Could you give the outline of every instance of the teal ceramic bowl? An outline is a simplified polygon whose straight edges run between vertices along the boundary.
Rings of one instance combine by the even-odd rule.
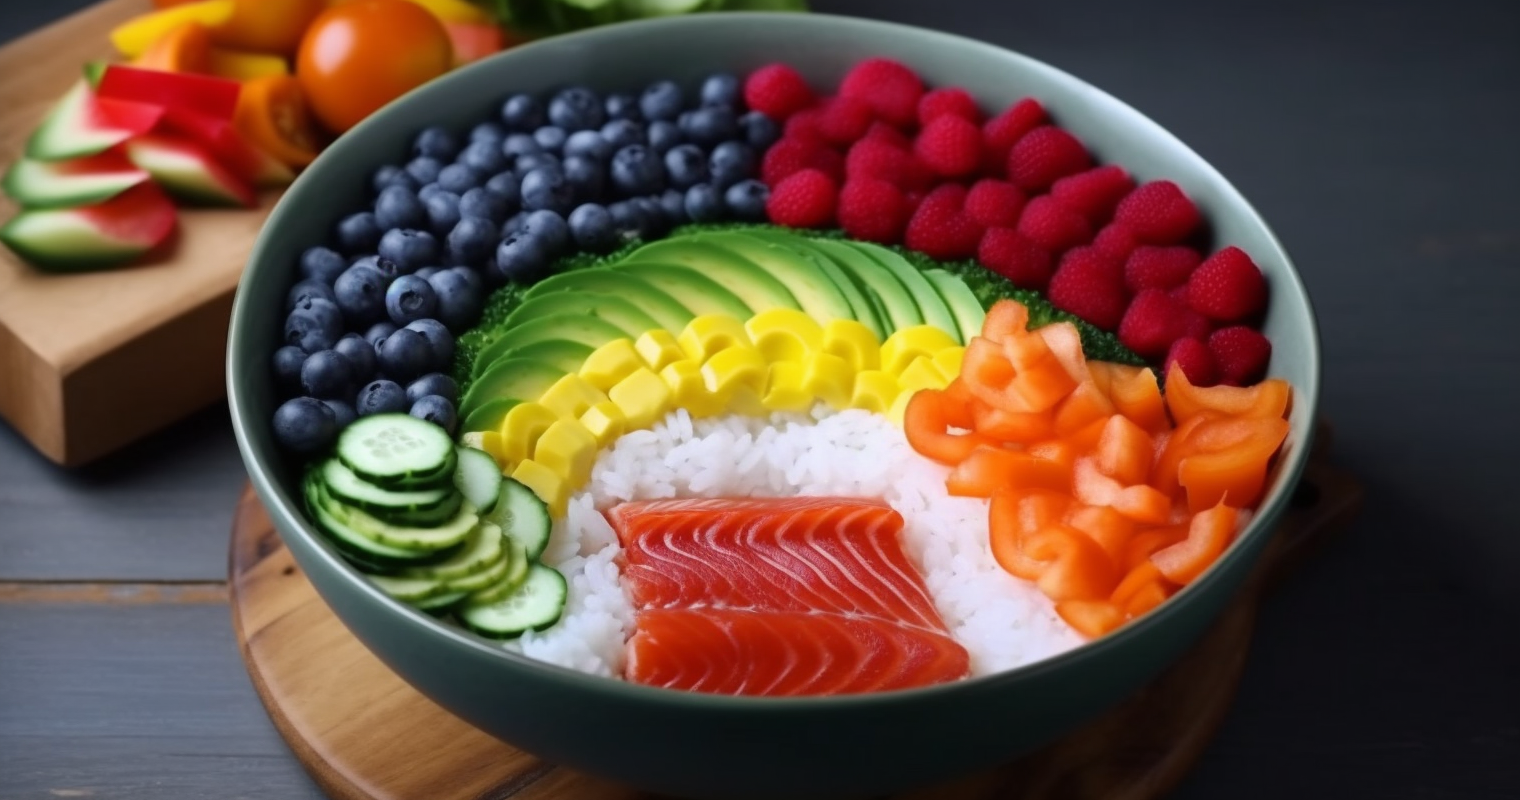
[[[1262,552],[1304,466],[1318,397],[1319,351],[1314,315],[1300,279],[1267,225],[1227,180],[1181,142],[1143,115],[1093,86],[1035,60],[972,40],[910,27],[824,15],[712,14],[616,25],[520,47],[439,79],[385,108],[330,147],[287,192],[263,228],[239,287],[231,324],[228,375],[232,421],[252,482],[290,550],[327,603],[357,637],[405,680],[437,703],[500,739],[552,762],[649,790],[685,796],[765,797],[860,796],[920,786],[984,768],[1049,742],[1128,696],[1181,654],[1227,605]],[[833,86],[857,60],[881,54],[914,66],[930,85],[963,85],[988,108],[1002,108],[1023,96],[1036,96],[1103,161],[1123,164],[1141,179],[1170,178],[1205,210],[1216,245],[1237,244],[1253,255],[1269,277],[1271,300],[1265,330],[1275,345],[1270,372],[1295,386],[1290,438],[1263,507],[1237,542],[1205,575],[1155,612],[1109,636],[1045,661],[1000,674],[922,690],[822,699],[727,698],[648,688],[582,674],[523,658],[387,598],[346,565],[302,515],[295,467],[278,452],[268,425],[277,400],[268,376],[299,252],[325,240],[336,219],[367,202],[368,177],[376,166],[403,157],[416,130],[430,123],[463,129],[495,112],[506,94],[583,83],[604,91],[633,90],[655,79],[671,77],[691,85],[713,70],[743,71],[777,59],[792,63],[819,86]]]

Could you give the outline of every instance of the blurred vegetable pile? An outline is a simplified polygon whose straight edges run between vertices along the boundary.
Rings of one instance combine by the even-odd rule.
[[[532,35],[543,35],[561,33],[604,24],[653,17],[715,11],[808,11],[806,0],[475,0],[481,5],[492,10],[495,15],[516,30]]]

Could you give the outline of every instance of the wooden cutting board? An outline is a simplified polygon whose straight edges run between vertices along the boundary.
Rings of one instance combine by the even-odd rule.
[[[49,459],[68,467],[86,463],[224,397],[227,328],[234,290],[253,242],[278,193],[266,192],[254,210],[182,210],[178,232],[166,246],[127,268],[88,274],[52,275],[36,272],[0,245],[0,414]],[[36,124],[81,74],[85,62],[113,56],[107,32],[124,20],[153,9],[150,0],[108,0],[0,48],[0,170],[15,160]],[[8,220],[17,209],[9,198],[0,197],[0,220]]]

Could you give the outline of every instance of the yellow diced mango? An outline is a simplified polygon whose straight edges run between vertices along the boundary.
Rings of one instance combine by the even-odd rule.
[[[559,419],[553,411],[537,403],[520,403],[509,410],[500,427],[502,457],[509,463],[519,463],[530,458],[539,438],[548,427]]]
[[[768,367],[766,387],[761,399],[762,406],[771,411],[782,411],[803,412],[811,408],[816,399],[815,395],[804,388],[805,366],[801,361],[786,360],[773,362]]]
[[[670,388],[661,377],[649,368],[641,368],[617,383],[608,393],[611,400],[625,416],[627,428],[631,430],[648,428],[668,412],[673,394]]]
[[[707,417],[721,413],[725,410],[725,404],[722,398],[716,396],[707,389],[700,362],[693,359],[682,359],[667,365],[660,373],[660,377],[670,389],[672,394],[671,406],[684,408],[695,418]]]
[[[851,397],[856,372],[845,359],[836,355],[820,352],[814,354],[805,362],[804,389],[816,398],[825,402],[837,409],[844,408]]]
[[[754,347],[730,347],[716,353],[702,365],[702,374],[707,390],[721,401],[723,406],[734,413],[756,415],[765,413],[761,398],[764,392],[767,375],[767,364]]]
[[[530,489],[542,501],[549,506],[551,516],[562,516],[565,512],[571,490],[570,485],[561,473],[530,459],[519,462],[510,477]]]
[[[959,376],[962,367],[965,348],[961,346],[957,346],[943,349],[933,355],[932,359],[935,366],[948,382]]]
[[[949,382],[934,365],[932,359],[927,356],[918,356],[898,376],[900,390],[904,392],[915,392],[921,389],[943,389]]]
[[[686,357],[673,334],[663,329],[654,329],[644,333],[635,341],[635,350],[648,368],[656,373],[668,364]]]
[[[877,369],[880,363],[880,342],[873,331],[866,325],[855,320],[835,319],[829,321],[823,328],[821,351],[846,359],[855,372]]]
[[[902,390],[898,394],[894,399],[892,404],[889,408],[886,413],[887,418],[900,428],[903,424],[906,406],[915,393],[914,391]]]
[[[474,432],[477,436],[476,443],[462,442],[466,446],[476,448],[492,456],[500,468],[504,470],[508,467],[509,463],[504,454],[504,441],[499,431],[486,431]]]
[[[865,410],[879,414],[886,414],[901,391],[896,377],[882,370],[866,370],[857,373],[850,402],[851,407]]]
[[[619,338],[603,345],[595,350],[583,363],[579,371],[579,376],[596,389],[605,392],[619,381],[638,368],[645,365],[632,340],[625,338]]]
[[[931,356],[943,349],[957,346],[957,342],[948,333],[932,325],[919,325],[900,330],[893,334],[880,347],[880,363],[882,369],[895,375],[900,374],[919,356]]]
[[[600,449],[610,445],[626,431],[626,418],[619,407],[611,401],[607,400],[593,405],[582,414],[579,420],[595,438]]]
[[[537,402],[552,412],[560,419],[576,420],[588,408],[607,399],[606,394],[578,375],[570,374],[564,376],[543,393]]]
[[[755,315],[745,323],[745,329],[754,346],[768,362],[803,361],[810,353],[818,351],[822,347],[823,329],[811,316],[801,310],[777,308],[767,310]]]
[[[536,444],[532,460],[549,468],[563,476],[571,487],[579,486],[588,478],[599,448],[595,436],[578,421],[570,419],[560,419],[547,429]]]
[[[704,314],[690,321],[677,339],[686,357],[705,362],[718,352],[740,346],[748,348],[752,346],[743,324],[733,317],[720,314]]]

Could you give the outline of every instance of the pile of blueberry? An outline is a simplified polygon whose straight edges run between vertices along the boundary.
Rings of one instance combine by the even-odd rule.
[[[359,415],[403,411],[455,431],[459,388],[449,376],[455,337],[476,323],[490,287],[539,279],[555,259],[574,251],[608,252],[629,241],[656,238],[677,224],[730,220],[764,221],[769,189],[755,177],[762,153],[781,136],[778,123],[757,111],[744,112],[740,78],[722,72],[707,77],[690,103],[678,84],[662,80],[635,94],[614,93],[603,97],[584,87],[565,88],[544,101],[527,94],[512,95],[501,107],[499,119],[477,123],[464,143],[451,131],[434,125],[418,133],[409,162],[382,166],[373,174],[374,207],[343,218],[336,227],[336,248],[312,247],[300,257],[300,280],[288,294],[283,346],[274,354],[274,374],[285,401],[274,415],[274,433],[283,448],[311,455],[329,447],[340,430]]]

